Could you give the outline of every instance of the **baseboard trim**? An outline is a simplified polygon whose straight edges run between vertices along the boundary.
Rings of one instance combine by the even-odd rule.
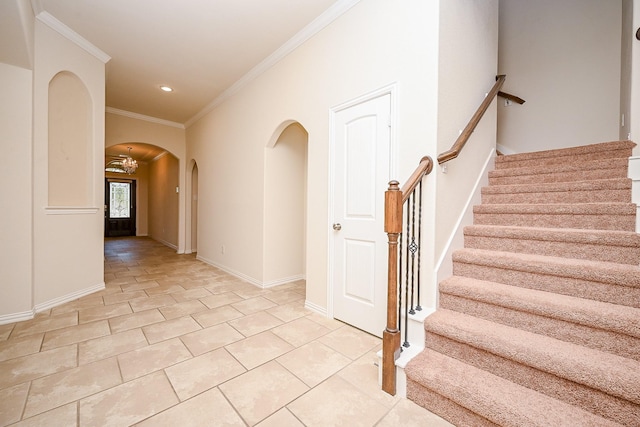
[[[274,280],[266,282],[263,282],[262,288],[269,288],[296,281],[300,280],[304,280],[305,276],[304,274],[298,274],[300,275],[296,275],[279,279]]]
[[[60,305],[77,299],[96,292],[105,289],[105,283],[103,282],[96,285],[44,302],[45,303],[36,304],[32,310],[15,313],[0,315],[0,325],[29,320],[33,319],[37,313],[39,313]]]
[[[151,236],[152,239],[157,241],[158,242],[175,250],[178,251],[178,246],[175,245],[169,242],[162,239],[158,239]]]
[[[305,308],[310,310],[325,317],[328,317],[327,313],[327,309],[318,305],[307,300],[305,300]]]
[[[221,264],[215,262],[197,254],[196,259],[221,270],[229,274],[252,284],[260,288],[264,288],[263,283],[260,281],[254,278],[241,273]]]
[[[71,301],[96,292],[105,289],[105,282],[98,283],[99,284],[59,297],[40,304],[36,304],[34,308],[34,312],[38,313]]]

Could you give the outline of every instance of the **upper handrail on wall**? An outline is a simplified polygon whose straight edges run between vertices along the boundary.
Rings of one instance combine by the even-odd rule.
[[[521,105],[527,102],[523,99],[515,95],[510,94],[502,91],[497,92],[497,96],[502,97],[506,99],[514,102]]]
[[[450,149],[438,155],[437,160],[440,165],[457,157],[475,129],[486,111],[500,90],[506,78],[506,75],[498,75],[496,78],[496,82],[479,107],[465,128]]]

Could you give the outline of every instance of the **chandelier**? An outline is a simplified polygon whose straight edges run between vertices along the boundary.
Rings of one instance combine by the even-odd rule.
[[[122,169],[128,174],[134,174],[138,167],[137,161],[133,159],[130,155],[131,149],[133,148],[127,146],[128,150],[128,154],[122,161]]]

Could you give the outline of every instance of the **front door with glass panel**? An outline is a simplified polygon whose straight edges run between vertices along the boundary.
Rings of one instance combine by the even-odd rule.
[[[136,229],[135,187],[135,180],[126,180],[106,179],[105,196],[105,237],[128,236],[136,236]]]

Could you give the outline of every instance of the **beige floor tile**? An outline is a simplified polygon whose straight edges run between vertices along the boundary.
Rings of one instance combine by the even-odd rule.
[[[239,318],[244,315],[229,305],[225,305],[217,308],[213,308],[205,312],[195,314],[192,316],[199,324],[205,328],[211,326],[231,320]]]
[[[277,411],[293,400],[307,391],[308,387],[293,375],[276,362],[270,362],[231,380],[218,387],[249,425],[254,425]]]
[[[72,312],[50,317],[21,322],[16,324],[10,338],[15,338],[49,331],[79,324],[78,323],[78,315],[76,311]]]
[[[279,319],[263,311],[262,311],[239,318],[228,322],[228,324],[247,337],[267,330],[282,324],[283,322]]]
[[[218,294],[214,295],[200,299],[201,302],[211,309],[218,307],[224,306],[236,302],[243,301],[243,298],[239,296],[232,292],[224,292],[226,293]]]
[[[171,295],[165,295],[163,294],[159,295],[151,296],[145,299],[140,299],[129,302],[134,312],[138,312],[147,310],[171,305],[176,303],[175,299],[172,298]]]
[[[303,304],[298,301],[282,305],[265,310],[271,314],[278,318],[284,322],[289,322],[296,319],[306,316],[312,313],[311,311],[305,308]]]
[[[136,290],[134,291],[129,291],[108,295],[103,297],[105,305],[110,305],[118,303],[126,302],[137,299],[142,298],[146,298],[148,297],[144,290]]]
[[[194,356],[197,356],[207,352],[211,351],[240,340],[244,339],[245,337],[226,323],[222,323],[197,331],[181,336],[180,338]]]
[[[127,426],[137,423],[178,403],[178,399],[163,371],[154,373],[109,389],[95,395],[80,400],[79,414],[80,426]]]
[[[258,427],[305,427],[287,408],[283,408],[278,411],[256,425]]]
[[[46,332],[42,346],[42,350],[48,350],[54,348],[76,343],[99,337],[105,336],[110,334],[110,330],[108,322],[104,320],[78,325]]]
[[[295,301],[302,300],[303,296],[293,290],[284,289],[286,290],[281,290],[273,291],[263,296],[276,304],[284,304]]]
[[[158,286],[145,289],[145,291],[149,296],[153,296],[163,294],[168,294],[176,292],[184,291],[185,289],[177,283],[169,284],[162,285],[162,284]]]
[[[188,359],[192,357],[190,352],[178,338],[170,340],[122,354],[117,356],[120,366],[123,379],[127,381],[165,368]]]
[[[149,343],[152,344],[163,341],[202,329],[201,327],[194,319],[188,316],[165,321],[144,327],[142,329]]]
[[[15,326],[15,322],[10,324],[0,325],[0,341],[3,341],[8,339]]]
[[[19,338],[13,338],[6,341],[0,341],[0,362],[11,359],[39,352],[44,337],[44,333],[40,333]]]
[[[357,359],[380,344],[381,340],[376,337],[349,326],[345,326],[320,338],[319,341],[332,348],[340,352],[353,360]]]
[[[266,294],[270,293],[271,291],[267,289],[263,289],[256,286],[252,286],[251,288],[241,288],[233,289],[234,293],[240,296],[244,299],[248,299],[260,296],[264,296]]]
[[[75,344],[70,346],[62,347],[47,351],[8,360],[0,363],[0,389],[66,370],[77,366],[77,349]]]
[[[177,292],[172,293],[172,295],[177,302],[182,302],[187,301],[194,300],[207,297],[213,295],[207,289],[201,287],[195,288]]]
[[[86,323],[100,320],[109,319],[109,318],[131,313],[132,311],[128,303],[120,303],[107,306],[103,306],[79,310],[79,323]]]
[[[316,341],[305,345],[281,356],[276,360],[310,387],[314,387],[349,364],[351,360],[345,356],[330,348]]]
[[[117,278],[130,277],[138,277],[142,275],[146,274],[146,270],[144,268],[140,267],[130,267],[125,270],[116,272],[115,275]]]
[[[136,278],[137,281],[143,283],[143,282],[154,281],[163,278],[167,277],[167,274],[161,273],[156,273],[152,274],[149,274],[137,275]]]
[[[142,311],[109,319],[110,326],[113,333],[121,332],[127,330],[138,328],[148,325],[160,322],[165,321],[164,316],[156,309],[150,309],[152,310]]]
[[[208,310],[206,306],[196,299],[197,300],[189,300],[181,302],[168,306],[159,308],[164,317],[168,320]]]
[[[243,301],[231,304],[233,307],[244,314],[247,315],[271,308],[276,306],[277,304],[261,296],[259,297],[251,298]]]
[[[76,311],[80,309],[88,308],[105,305],[104,304],[102,296],[97,296],[93,295],[95,296],[82,298],[62,305],[57,307],[53,307],[51,311],[53,317],[61,314],[70,313]]]
[[[4,426],[19,421],[21,418],[23,409],[26,401],[30,383],[26,382],[12,387],[0,390],[0,426]]]
[[[377,365],[379,359],[376,353],[380,348],[378,346],[355,361],[338,373],[338,376],[349,382],[357,388],[382,404],[389,407],[397,403],[398,397],[392,396],[381,390],[381,387],[378,382],[379,369]]]
[[[406,399],[400,399],[387,415],[377,424],[377,427],[417,426],[442,427],[454,427],[453,425],[440,417],[421,407],[413,402]]]
[[[140,290],[144,290],[149,296],[151,292],[160,287],[158,281],[152,280],[151,281],[141,282],[134,281],[130,283],[120,285],[123,292],[131,292]]]
[[[226,346],[225,348],[235,357],[248,369],[252,369],[264,363],[274,359],[289,351],[291,351],[294,347],[269,331],[267,331]]]
[[[148,343],[141,329],[134,329],[127,331],[107,336],[79,343],[78,346],[78,353],[79,365],[83,365],[114,356],[147,346]]]
[[[137,282],[135,278],[136,277],[117,277],[113,279],[105,280],[105,285],[109,287],[116,286],[121,286],[138,283]]]
[[[335,319],[329,318],[314,312],[308,315],[308,319],[320,324],[332,330],[335,330],[344,327],[346,324],[342,322]]]
[[[24,412],[24,417],[30,417],[110,388],[122,383],[116,359],[112,358],[100,361],[34,380],[31,385]]]
[[[287,341],[295,347],[298,347],[325,335],[331,332],[331,330],[317,323],[302,317],[304,318],[297,319],[278,327],[274,328],[272,332]]]
[[[241,374],[246,371],[243,366],[224,349],[219,349],[185,361],[164,369],[172,385],[181,402],[212,388]]]
[[[186,427],[221,426],[247,426],[238,414],[224,397],[218,389],[214,388],[182,403],[173,407],[138,424],[137,427],[155,427],[162,426],[171,427],[175,426]]]
[[[307,426],[311,427],[320,426],[361,426],[366,427],[375,425],[387,412],[390,408],[386,407],[371,399],[365,394],[349,383],[337,377],[332,377],[287,406],[290,411]]]
[[[78,416],[77,411],[78,406],[76,402],[71,403],[24,420],[16,424],[13,424],[12,427],[73,427],[77,426],[77,420]]]

